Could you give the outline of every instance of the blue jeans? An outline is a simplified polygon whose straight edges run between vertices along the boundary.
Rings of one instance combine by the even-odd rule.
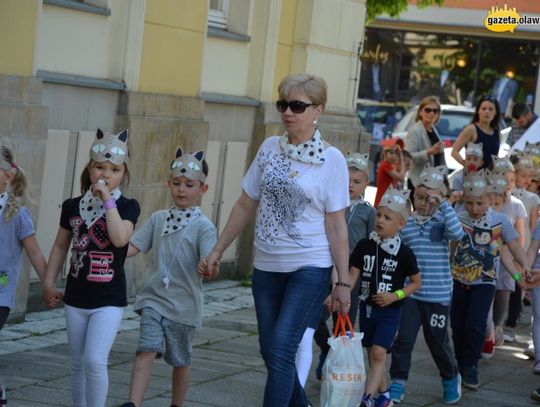
[[[293,272],[282,273],[278,272],[270,272],[254,269],[252,281],[252,287],[258,324],[260,351],[268,371],[263,407],[308,407],[307,397],[299,381],[295,365],[295,358],[298,346],[309,323],[316,315],[320,315],[322,304],[327,294],[332,268],[303,267]]]

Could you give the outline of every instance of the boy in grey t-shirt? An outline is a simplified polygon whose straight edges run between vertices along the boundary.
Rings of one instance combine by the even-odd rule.
[[[175,159],[171,165],[171,174],[168,184],[175,206],[168,210],[161,210],[154,213],[134,235],[130,242],[128,256],[134,256],[141,251],[146,252],[153,248],[152,271],[144,288],[138,293],[133,309],[141,315],[139,343],[131,377],[129,400],[122,407],[140,407],[149,380],[154,359],[164,354],[165,361],[173,367],[172,386],[172,406],[182,406],[188,389],[191,367],[192,339],[196,328],[202,325],[203,290],[202,281],[197,272],[197,266],[200,260],[207,255],[216,242],[216,228],[208,218],[202,214],[198,203],[209,187],[205,182],[209,170],[202,151],[192,154],[184,153],[178,148]]]

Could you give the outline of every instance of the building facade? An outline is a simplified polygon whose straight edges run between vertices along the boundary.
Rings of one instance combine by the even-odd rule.
[[[343,151],[366,151],[368,140],[362,137],[358,120],[354,112],[359,70],[358,51],[364,31],[365,0],[0,0],[0,141],[11,148],[30,181],[32,202],[27,203],[33,213],[39,242],[46,257],[56,236],[62,200],[79,194],[79,176],[88,160],[88,151],[97,127],[109,132],[129,128],[131,182],[125,193],[139,200],[142,209],[140,223],[154,211],[171,205],[166,183],[169,172],[167,163],[178,145],[189,150],[205,149],[210,167],[209,190],[202,202],[203,209],[221,231],[241,190],[240,181],[258,147],[265,137],[283,132],[274,104],[279,80],[290,73],[310,72],[325,77],[329,88],[328,106],[319,124],[325,138]],[[26,311],[40,308],[40,287],[35,273],[25,260],[17,292],[17,306],[12,312],[13,319],[22,317]],[[225,254],[222,264],[223,272],[230,276],[241,276],[250,270],[253,235],[248,229]],[[149,256],[127,261],[128,295],[134,295],[149,273]]]
[[[446,0],[443,7],[418,8],[412,0],[407,11],[396,18],[381,16],[370,22],[366,28],[363,47],[361,80],[358,94],[359,100],[386,101],[414,104],[427,95],[438,95],[442,103],[474,105],[482,95],[492,95],[499,100],[502,112],[509,118],[512,102],[524,102],[530,105],[536,112],[540,112],[540,83],[538,79],[540,56],[540,23],[519,26],[512,32],[493,32],[484,27],[484,20],[494,8],[515,8],[520,16],[540,17],[540,3],[523,0],[515,0],[504,2],[485,0],[466,2],[458,0]]]

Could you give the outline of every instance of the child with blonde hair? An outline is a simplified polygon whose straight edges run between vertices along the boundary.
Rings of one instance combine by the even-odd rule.
[[[457,214],[465,233],[460,241],[452,244],[451,257],[451,266],[453,277],[452,305],[450,310],[452,334],[456,358],[464,386],[474,390],[479,387],[478,372],[478,362],[480,358],[486,330],[489,311],[493,301],[496,283],[499,276],[499,265],[502,245],[506,244],[514,258],[527,272],[528,268],[525,253],[519,242],[518,235],[507,217],[495,211],[490,207],[488,182],[483,171],[465,176],[463,186],[463,203],[465,211]],[[521,279],[521,275],[514,278]]]
[[[361,407],[386,406],[392,403],[386,385],[385,372],[386,354],[390,350],[399,325],[403,300],[421,287],[421,280],[415,256],[411,249],[402,242],[398,232],[405,226],[410,214],[410,205],[408,199],[410,191],[388,188],[381,200],[376,213],[375,230],[366,238],[359,241],[350,257],[350,273],[353,284],[360,278],[360,304],[359,315],[360,327],[364,334],[361,344],[368,349],[369,367]],[[377,390],[382,391],[377,398],[376,394]],[[410,284],[404,285],[407,278]]]
[[[27,180],[22,168],[14,162],[13,154],[9,148],[2,145],[0,149],[0,277],[0,331],[4,325],[12,308],[15,304],[15,293],[20,274],[22,249],[24,249],[33,267],[41,280],[43,280],[47,264],[36,238],[31,212],[23,204],[27,186]],[[55,292],[50,299],[51,305],[56,304],[61,296],[60,292]],[[4,389],[0,385],[0,405],[7,403]]]
[[[121,322],[124,309],[127,304],[124,265],[128,249],[128,243],[140,213],[140,207],[136,200],[124,197],[119,187],[129,176],[126,162],[128,155],[128,131],[124,130],[115,135],[106,135],[98,128],[95,140],[90,149],[90,158],[81,175],[81,188],[83,195],[75,198],[67,199],[62,205],[59,230],[49,257],[49,262],[43,285],[43,298],[48,303],[55,292],[54,285],[72,243],[71,256],[64,297],[67,335],[72,364],[71,391],[74,406],[101,407],[105,405],[109,385],[107,367],[108,357]]]

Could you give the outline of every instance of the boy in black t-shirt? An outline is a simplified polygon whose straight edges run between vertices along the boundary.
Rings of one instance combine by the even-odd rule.
[[[353,285],[357,278],[361,278],[360,295],[360,326],[364,334],[362,342],[364,347],[368,347],[369,368],[361,407],[386,406],[390,401],[388,390],[383,391],[376,400],[371,396],[379,389],[386,389],[385,370],[386,355],[391,346],[399,325],[401,300],[420,288],[421,280],[414,253],[400,241],[399,232],[404,226],[409,216],[409,191],[389,188],[383,196],[377,209],[375,228],[370,237],[359,241],[350,258],[350,271]],[[408,276],[411,282],[404,288],[404,282]]]

